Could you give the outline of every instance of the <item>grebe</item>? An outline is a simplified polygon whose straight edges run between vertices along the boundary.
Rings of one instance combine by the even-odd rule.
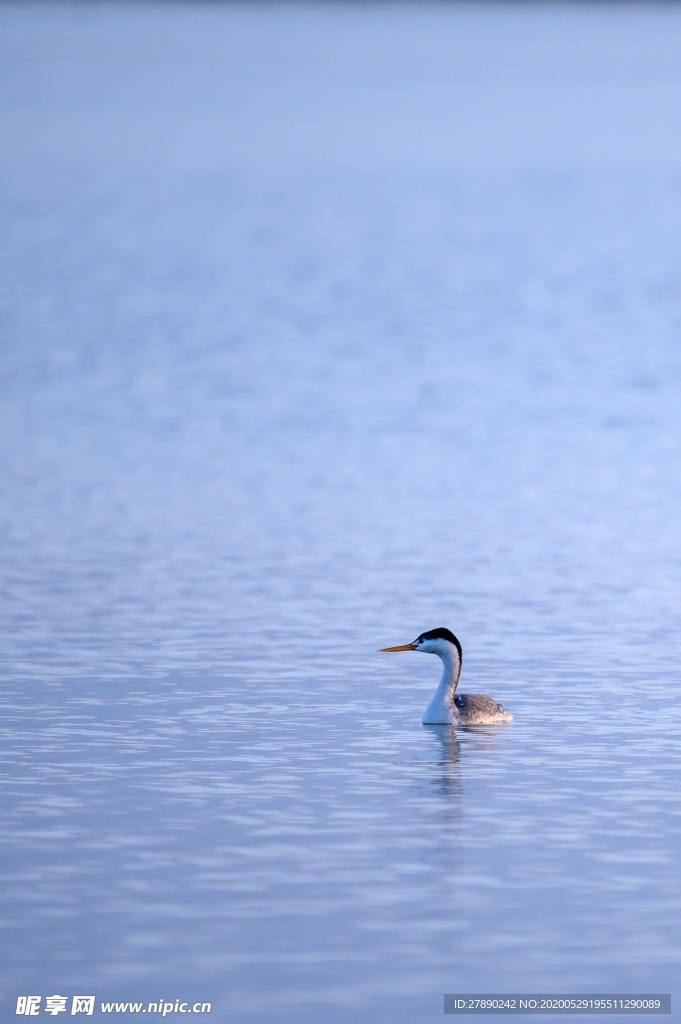
[[[477,725],[488,725],[505,723],[512,721],[512,712],[491,698],[480,694],[456,694],[462,666],[462,649],[459,640],[449,629],[441,627],[421,633],[413,643],[379,649],[383,652],[415,651],[437,655],[443,663],[443,671],[439,685],[422,719],[422,724]]]

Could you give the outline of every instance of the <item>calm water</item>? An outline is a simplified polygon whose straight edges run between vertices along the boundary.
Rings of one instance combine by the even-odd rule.
[[[2,565],[2,1020],[12,1017],[18,993],[95,993],[100,999],[213,999],[219,1022],[436,1021],[445,991],[671,991],[681,1002],[681,706],[679,684],[681,401],[681,137],[676,129],[681,78],[681,7],[39,5],[2,6],[2,358],[0,538]],[[441,623],[455,629],[464,646],[464,690],[489,692],[515,711],[512,727],[454,733],[418,723],[440,672],[436,659],[373,653]]]

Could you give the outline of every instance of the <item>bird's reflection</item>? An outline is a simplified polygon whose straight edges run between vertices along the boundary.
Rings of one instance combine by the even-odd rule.
[[[469,727],[457,730],[454,726],[445,725],[425,724],[421,728],[432,735],[437,747],[437,755],[433,764],[434,772],[428,783],[437,792],[447,796],[460,796],[462,792],[462,773],[461,766],[462,752],[465,748],[467,757],[476,752],[494,749],[498,744],[497,731],[484,727]],[[462,747],[461,735],[466,736]]]
[[[424,730],[432,735],[437,748],[437,755],[433,765],[434,771],[429,783],[436,792],[449,797],[459,797],[461,793],[461,776],[459,763],[461,755],[461,746],[456,734],[456,729],[449,725],[439,725],[430,724],[422,726]]]

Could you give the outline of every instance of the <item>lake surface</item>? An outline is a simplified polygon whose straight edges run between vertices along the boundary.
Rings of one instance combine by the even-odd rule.
[[[0,44],[2,163],[0,494],[2,725],[2,1016],[9,1021],[20,993],[95,993],[99,999],[213,1000],[219,1022],[416,1022],[441,1019],[443,992],[670,992],[681,1001],[681,774],[680,627],[681,319],[681,7],[665,6],[34,4],[2,5]],[[512,726],[457,732],[419,724],[440,672],[436,659],[374,653],[441,624],[454,629],[464,646],[463,690],[489,693],[514,710]]]

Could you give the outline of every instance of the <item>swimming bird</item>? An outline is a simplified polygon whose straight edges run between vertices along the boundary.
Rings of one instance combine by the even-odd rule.
[[[456,694],[462,667],[462,647],[456,636],[448,628],[440,627],[421,633],[412,643],[380,649],[381,652],[415,651],[437,655],[443,663],[443,671],[439,685],[422,719],[422,724],[477,725],[501,724],[512,720],[512,712],[492,698],[481,694]]]

